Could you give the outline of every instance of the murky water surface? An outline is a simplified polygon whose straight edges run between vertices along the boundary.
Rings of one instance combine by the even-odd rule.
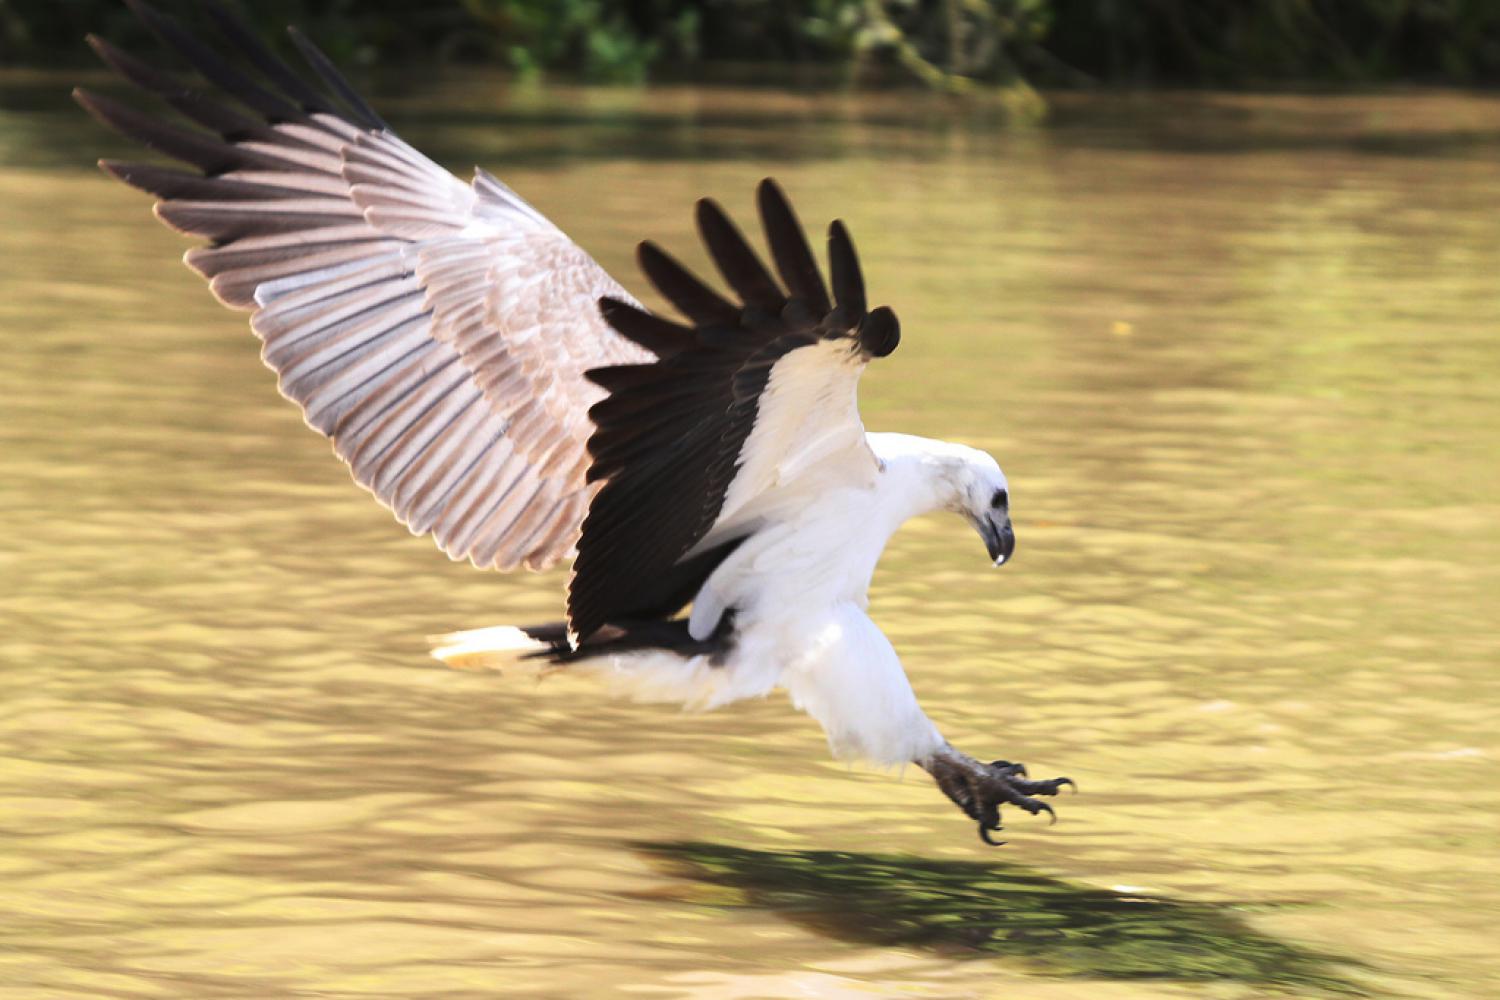
[[[605,701],[567,678],[534,685],[443,669],[425,657],[426,633],[556,615],[563,576],[482,576],[403,532],[356,487],[275,391],[242,318],[222,312],[176,259],[188,245],[151,221],[147,200],[98,176],[90,161],[125,149],[59,101],[62,80],[10,76],[0,88],[0,525],[0,997],[924,997],[1127,998],[1361,994],[1469,998],[1500,996],[1500,709],[1496,436],[1500,399],[1500,100],[1457,96],[1061,99],[1049,124],[1022,128],[908,95],[868,98],[712,90],[511,92],[479,77],[382,100],[407,136],[462,172],[482,161],[527,195],[635,289],[632,245],[649,235],[701,262],[689,230],[692,199],[710,193],[743,214],[759,176],[782,178],[810,222],[841,214],[860,244],[874,298],[900,310],[907,339],[864,383],[868,425],[964,440],[994,450],[1012,478],[1020,545],[1015,565],[994,573],[968,527],[952,517],[917,521],[897,537],[876,578],[872,613],[894,639],[928,712],[958,745],[1079,780],[1055,827],[1017,817],[1007,847],[989,850],[922,775],[859,774],[829,761],[818,728],[777,698],[702,716]]]

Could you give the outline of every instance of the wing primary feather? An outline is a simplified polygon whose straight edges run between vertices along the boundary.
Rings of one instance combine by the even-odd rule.
[[[294,106],[235,69],[221,57],[198,41],[175,20],[159,12],[141,0],[123,0],[126,4],[149,29],[186,59],[204,78],[218,86],[244,104],[274,121],[304,121],[306,116]]]
[[[240,138],[275,139],[274,135],[264,123],[233,110],[206,95],[161,72],[112,45],[97,35],[89,34],[85,39],[101,61],[123,79],[144,91],[156,95],[192,121],[221,135]]]
[[[864,317],[867,308],[865,288],[859,262],[851,237],[841,220],[836,220],[829,226],[828,239],[828,251],[830,266],[830,277],[834,299],[838,307],[849,315],[849,319],[856,323]]]
[[[811,310],[820,317],[831,309],[826,288],[801,226],[784,192],[772,178],[765,178],[757,188],[757,200],[765,232],[777,270],[793,297],[803,299]]]
[[[289,27],[288,34],[303,57],[322,80],[353,110],[360,116],[367,127],[378,130],[392,131],[389,126],[359,94],[323,53],[295,27]]]
[[[737,323],[740,310],[700,281],[671,256],[650,240],[639,243],[637,255],[640,267],[655,288],[677,309],[696,324],[704,325]]]
[[[659,378],[659,374],[653,371],[650,365],[614,365],[590,369],[584,372],[585,378],[609,392],[615,392],[633,385],[652,382]]]
[[[785,300],[785,295],[750,246],[741,232],[716,201],[704,197],[696,205],[696,219],[702,240],[724,279],[744,301],[746,305],[770,311],[779,311]]]
[[[74,89],[73,97],[83,108],[104,125],[157,152],[197,167],[210,175],[221,174],[237,168],[251,167],[276,171],[289,169],[292,165],[280,158],[272,155],[227,144],[216,136],[167,124],[112,98],[80,89]]]
[[[601,298],[598,303],[601,314],[607,323],[618,333],[662,358],[671,356],[690,346],[694,340],[692,329],[654,315],[626,302],[607,296]]]
[[[152,164],[119,161],[104,159],[97,164],[104,172],[130,186],[163,199],[206,201],[273,201],[301,196],[307,192],[265,184],[233,180],[221,177],[206,177],[200,174]]]
[[[219,0],[209,0],[204,5],[209,15],[223,34],[256,68],[279,87],[284,93],[300,102],[307,112],[319,111],[337,113],[329,104],[325,96],[319,93],[268,48],[258,35]]]

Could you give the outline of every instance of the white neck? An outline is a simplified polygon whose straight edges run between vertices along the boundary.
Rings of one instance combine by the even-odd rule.
[[[877,489],[877,506],[883,515],[894,519],[892,532],[908,519],[938,510],[955,510],[960,508],[963,494],[963,479],[972,450],[963,445],[908,435],[889,433],[869,433],[866,439],[883,466]]]
[[[694,601],[691,630],[696,638],[709,634],[725,607],[736,607],[745,618],[755,614],[759,596],[775,595],[768,613],[783,615],[787,606],[821,607],[847,600],[863,607],[874,568],[891,536],[908,520],[939,509],[961,510],[965,478],[977,452],[964,446],[900,434],[868,434],[869,445],[882,465],[879,473],[868,487],[824,488],[797,496],[798,503],[771,517],[716,570]]]

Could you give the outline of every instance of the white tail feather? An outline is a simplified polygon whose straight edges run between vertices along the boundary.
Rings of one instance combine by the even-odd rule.
[[[428,637],[432,646],[431,655],[451,667],[462,669],[497,669],[514,665],[524,654],[542,651],[547,648],[547,644],[531,638],[522,629],[511,626],[495,626]]]
[[[649,649],[571,660],[563,667],[544,657],[527,656],[548,649],[548,644],[533,639],[517,627],[497,626],[428,637],[432,656],[453,668],[499,670],[511,676],[544,677],[558,672],[575,677],[604,682],[610,694],[640,702],[676,703],[691,711],[705,711],[745,698],[765,696],[776,683],[777,670],[731,670],[703,655],[685,657],[669,650]]]

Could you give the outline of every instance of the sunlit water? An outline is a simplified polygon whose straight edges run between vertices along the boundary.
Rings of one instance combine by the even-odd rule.
[[[923,519],[897,536],[876,577],[871,612],[895,640],[926,709],[957,745],[1078,779],[1056,825],[1014,816],[1007,847],[991,850],[915,768],[901,780],[832,764],[816,726],[777,698],[704,715],[604,701],[566,677],[534,685],[443,669],[426,657],[423,635],[456,627],[556,617],[564,575],[497,577],[449,563],[378,510],[275,391],[242,318],[224,313],[176,259],[188,244],[151,221],[148,200],[102,178],[90,161],[126,149],[59,101],[62,80],[10,77],[0,91],[0,527],[0,997],[1237,997],[1355,993],[1443,998],[1500,996],[1500,821],[1496,429],[1500,323],[1500,100],[1444,95],[1059,101],[1047,126],[1007,128],[996,115],[902,95],[869,99],[727,91],[510,93],[483,77],[382,100],[406,135],[462,172],[482,161],[527,195],[634,289],[633,244],[652,236],[696,262],[690,203],[709,193],[744,215],[759,176],[780,177],[810,223],[841,215],[856,234],[874,299],[898,308],[907,338],[863,385],[868,424],[969,441],[996,452],[1012,480],[1019,544],[1015,565],[990,571],[980,541],[955,517]]]

